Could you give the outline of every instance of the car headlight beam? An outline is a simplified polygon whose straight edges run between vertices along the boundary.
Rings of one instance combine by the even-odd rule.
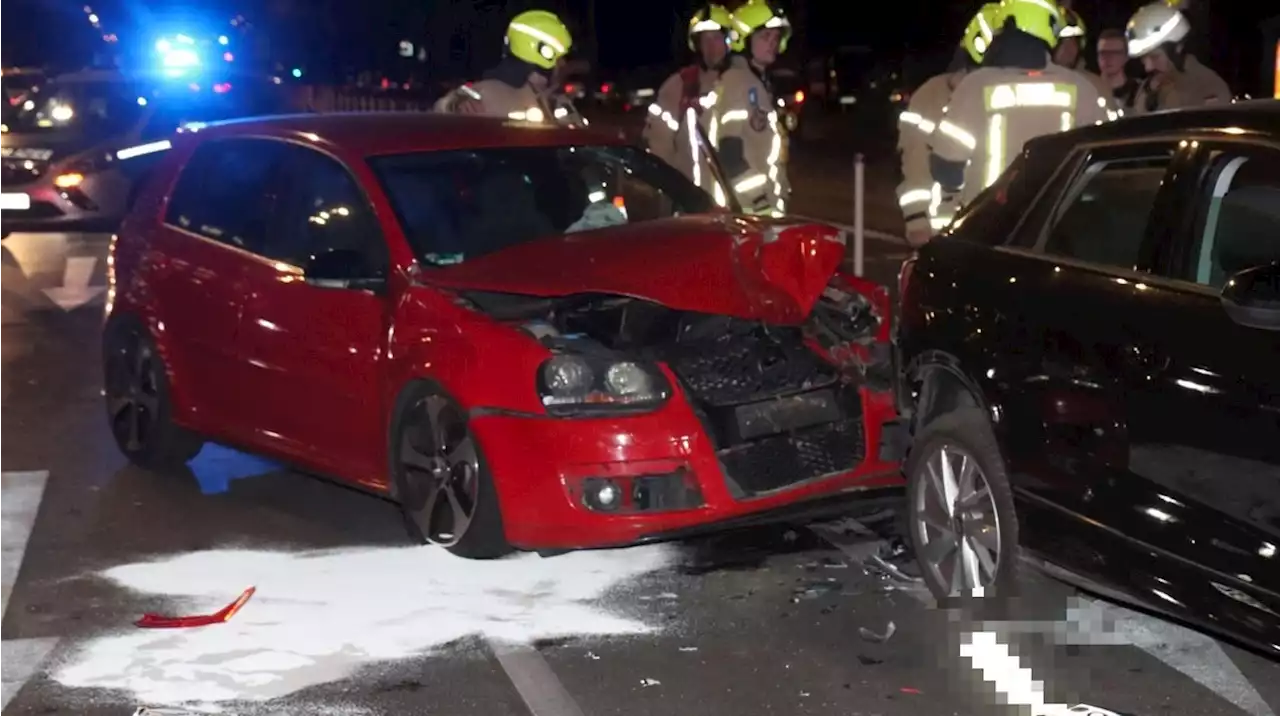
[[[537,386],[542,405],[553,415],[564,416],[598,413],[642,411],[656,408],[666,401],[671,393],[670,385],[657,367],[622,358],[565,353],[556,355],[544,362],[539,370]]]

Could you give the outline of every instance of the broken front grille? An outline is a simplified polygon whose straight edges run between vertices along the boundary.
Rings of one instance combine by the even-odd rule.
[[[717,453],[722,468],[740,495],[754,495],[783,488],[827,475],[851,470],[863,461],[865,453],[862,419],[854,418],[778,435],[722,450]]]
[[[837,372],[805,346],[798,335],[789,331],[777,337],[764,328],[755,328],[747,332],[730,333],[711,339],[683,345],[669,365],[695,399],[709,406],[725,406],[770,398],[829,385],[837,380]]]

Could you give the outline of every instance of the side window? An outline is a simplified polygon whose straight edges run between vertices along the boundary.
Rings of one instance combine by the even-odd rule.
[[[276,141],[251,139],[229,139],[206,142],[197,148],[183,169],[171,197],[165,219],[166,223],[245,250],[259,252],[263,244],[274,198],[271,179],[283,145]]]
[[[362,257],[361,271],[370,277],[385,275],[388,261],[385,243],[367,200],[350,172],[338,161],[317,151],[297,145],[286,145],[281,177],[281,190],[268,240],[262,250],[264,256],[299,266],[305,266],[311,257],[331,251],[352,251]]]
[[[1113,267],[1132,269],[1139,261],[1152,210],[1172,159],[1172,150],[1153,155],[1110,158],[1103,154],[1095,154],[1066,196],[1048,234],[1044,249],[1045,253]]]
[[[1185,279],[1216,289],[1220,289],[1230,276],[1240,271],[1280,259],[1280,151],[1241,147],[1216,152],[1212,155],[1210,170],[1199,194],[1197,236]]]

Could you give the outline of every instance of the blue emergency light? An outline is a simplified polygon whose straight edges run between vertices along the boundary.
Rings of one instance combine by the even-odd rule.
[[[184,34],[179,34],[170,38],[168,37],[157,40],[155,48],[160,57],[160,63],[166,75],[173,77],[183,76],[201,65],[201,59],[194,38]]]

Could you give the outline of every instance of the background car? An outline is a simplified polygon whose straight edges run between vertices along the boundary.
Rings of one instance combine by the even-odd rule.
[[[144,155],[185,123],[216,120],[282,111],[287,101],[281,90],[265,78],[245,77],[236,82],[226,81],[211,85],[161,83],[112,71],[95,70],[60,76],[40,86],[6,119],[0,147],[5,193],[24,195],[28,210],[5,211],[5,231],[114,230],[127,210],[135,182],[146,163],[125,161]]]
[[[215,124],[173,139],[111,249],[107,321],[103,338],[108,416],[121,451],[141,465],[169,466],[192,458],[206,439],[246,448],[399,500],[412,534],[470,557],[494,557],[511,549],[552,550],[631,544],[759,518],[816,501],[900,485],[893,403],[887,290],[836,271],[846,249],[842,231],[818,223],[742,218],[717,210],[710,196],[663,162],[609,134],[449,115],[371,114],[298,116]]]
[[[1033,140],[998,181],[961,212],[949,231],[928,244],[902,267],[899,349],[904,372],[902,403],[916,433],[907,464],[912,537],[924,579],[938,597],[1013,589],[1020,555],[1048,562],[1081,584],[1218,632],[1280,657],[1280,570],[1276,566],[1280,529],[1280,129],[1280,103],[1265,101],[1221,108],[1156,114]]]

